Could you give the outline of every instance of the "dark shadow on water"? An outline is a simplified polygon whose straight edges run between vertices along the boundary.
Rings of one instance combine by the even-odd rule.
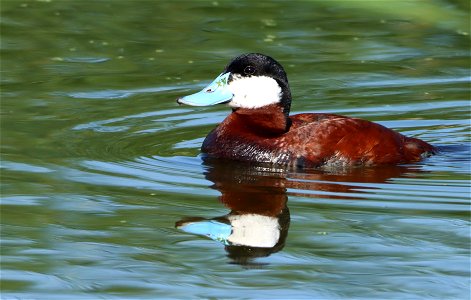
[[[290,224],[290,213],[287,205],[288,195],[299,195],[315,198],[320,197],[315,193],[321,191],[322,198],[339,199],[362,199],[361,194],[366,192],[357,191],[360,185],[362,190],[375,188],[367,183],[385,183],[391,178],[415,176],[411,174],[421,172],[420,168],[411,166],[391,166],[372,168],[356,168],[340,170],[314,170],[299,172],[291,172],[280,168],[227,161],[207,160],[203,161],[207,171],[204,176],[214,184],[210,187],[217,190],[221,193],[219,199],[230,211],[227,215],[210,218],[187,217],[175,223],[177,228],[188,233],[205,236],[224,244],[227,255],[233,263],[239,264],[253,268],[261,267],[263,264],[256,261],[256,258],[265,257],[279,251],[284,247]],[[345,193],[352,193],[351,198]]]
[[[444,156],[445,156],[448,161],[463,161],[463,163],[465,163],[469,164],[469,161],[471,157],[471,143],[470,144],[466,144],[444,145],[440,146],[442,145],[437,146],[438,152],[439,150],[439,155]]]
[[[441,153],[466,153],[469,155],[471,152],[471,143],[469,144],[464,144],[444,145],[440,145],[436,146],[440,154]]]

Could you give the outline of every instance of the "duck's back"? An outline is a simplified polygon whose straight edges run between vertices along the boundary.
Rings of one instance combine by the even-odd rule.
[[[373,165],[406,163],[418,161],[435,152],[434,147],[421,140],[407,137],[383,126],[366,120],[331,114],[299,114],[291,117],[292,125],[289,131],[283,139],[290,142],[292,153],[303,154],[296,164],[304,164],[308,166],[331,165]]]

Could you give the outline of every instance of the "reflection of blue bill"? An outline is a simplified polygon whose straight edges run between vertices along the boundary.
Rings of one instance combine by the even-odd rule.
[[[207,236],[212,239],[221,242],[226,245],[230,244],[227,239],[231,235],[232,231],[231,225],[212,220],[208,220],[204,221],[192,222],[177,227],[185,232],[194,234]]]

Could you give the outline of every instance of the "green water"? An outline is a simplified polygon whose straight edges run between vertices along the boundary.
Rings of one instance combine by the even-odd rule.
[[[289,2],[211,1],[0,1],[1,7],[1,284],[1,299],[129,299],[182,298],[365,299],[469,299],[470,253],[470,106],[469,5],[467,1],[293,1]],[[216,162],[203,162],[198,150],[206,134],[230,112],[226,106],[196,108],[176,105],[175,98],[197,91],[218,75],[230,58],[244,52],[263,52],[282,62],[288,74],[293,96],[292,112],[330,112],[368,119],[439,146],[441,153],[422,162],[407,166],[361,169],[339,172],[287,172],[273,168]],[[224,240],[192,233],[181,226],[190,222],[225,224],[236,215],[267,215],[279,209],[284,213],[273,217],[278,223],[276,246],[263,248],[224,245]]]

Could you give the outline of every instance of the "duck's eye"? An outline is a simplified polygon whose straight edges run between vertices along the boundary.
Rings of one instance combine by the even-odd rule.
[[[251,75],[255,73],[255,68],[253,66],[249,65],[250,66],[246,66],[244,70],[244,73],[247,75]]]

